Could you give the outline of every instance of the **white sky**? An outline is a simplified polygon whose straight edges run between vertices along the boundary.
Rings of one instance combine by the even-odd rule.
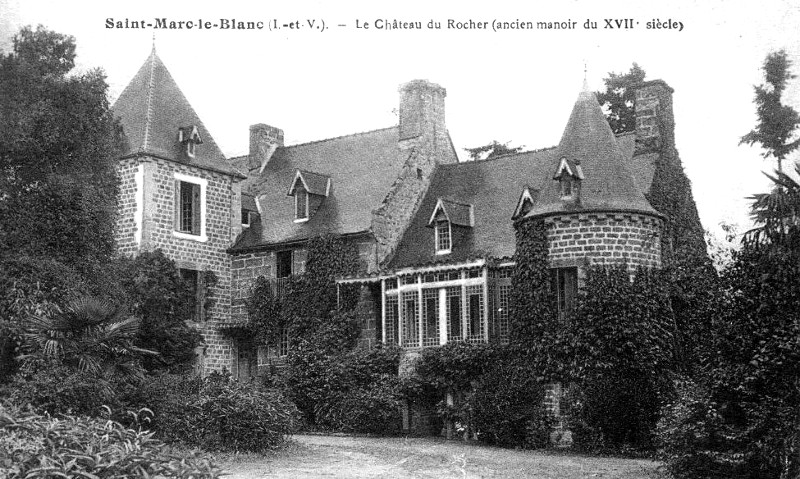
[[[249,124],[264,122],[284,129],[288,145],[395,125],[399,83],[424,77],[447,88],[447,124],[457,150],[499,140],[532,149],[556,145],[583,80],[585,61],[590,88],[599,90],[606,73],[627,71],[635,60],[647,71],[647,79],[663,79],[675,89],[676,140],[705,227],[714,230],[721,221],[747,226],[747,195],[766,190],[768,182],[760,172],[775,167],[760,157],[760,149],[737,145],[740,137],[756,125],[752,86],[762,82],[760,67],[768,51],[785,48],[794,62],[794,72],[800,75],[800,4],[797,0],[629,2],[622,1],[462,2],[404,1],[400,2],[310,1],[248,3],[241,1],[150,1],[125,2],[25,0],[0,0],[0,48],[9,49],[8,39],[21,25],[40,24],[77,38],[79,68],[102,67],[107,72],[113,102],[150,53],[154,29],[105,29],[106,18],[197,20],[227,19],[288,22],[324,21],[328,29],[322,32],[310,29],[270,31],[193,30],[155,30],[157,52],[226,155],[233,156],[247,153]],[[577,21],[577,29],[557,31],[531,30],[447,30],[447,20],[486,20]],[[355,20],[372,24],[379,19],[442,23],[442,30],[356,30]],[[640,23],[632,30],[603,30],[604,18],[630,18]],[[682,21],[684,30],[646,30],[646,23],[655,19]],[[787,100],[800,110],[800,78],[788,90]],[[598,30],[583,30],[586,19],[598,22]]]

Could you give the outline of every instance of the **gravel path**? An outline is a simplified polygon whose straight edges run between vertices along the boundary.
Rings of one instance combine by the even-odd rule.
[[[295,435],[293,444],[284,450],[262,456],[246,455],[220,462],[228,478],[235,479],[271,477],[302,478],[508,478],[518,477],[565,479],[584,478],[659,479],[658,462],[646,460],[571,455],[557,451],[520,451],[428,438],[379,438],[301,435]]]

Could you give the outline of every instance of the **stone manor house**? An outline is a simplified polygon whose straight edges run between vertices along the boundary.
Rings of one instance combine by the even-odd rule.
[[[130,146],[117,165],[122,185],[117,243],[121,253],[132,255],[159,248],[176,261],[183,275],[197,286],[198,297],[207,290],[216,299],[210,310],[198,306],[194,323],[206,341],[198,352],[200,372],[225,369],[241,379],[254,376],[281,362],[289,341],[264,346],[226,339],[219,327],[246,321],[245,301],[256,278],[265,276],[279,295],[287,279],[303,273],[308,239],[324,234],[335,234],[358,246],[361,272],[355,277],[341,278],[341,283],[357,283],[361,286],[362,344],[394,343],[410,350],[441,345],[454,340],[478,342],[508,338],[509,307],[515,238],[514,222],[538,217],[547,223],[551,285],[560,315],[570,312],[584,268],[591,263],[626,263],[629,267],[661,265],[659,234],[663,218],[646,200],[658,161],[674,146],[671,87],[659,80],[639,84],[636,91],[636,132],[614,136],[593,93],[586,88],[578,96],[560,142],[552,148],[511,154],[484,161],[459,162],[445,124],[445,88],[425,80],[413,80],[399,87],[399,125],[291,146],[284,145],[284,131],[262,123],[250,126],[249,155],[226,159],[154,50],[112,107],[123,127]],[[214,272],[219,280],[211,289],[203,284],[206,269]]]

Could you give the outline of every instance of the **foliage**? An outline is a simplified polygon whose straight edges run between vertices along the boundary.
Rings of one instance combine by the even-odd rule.
[[[778,171],[782,170],[782,161],[792,152],[800,146],[800,138],[793,139],[794,135],[800,124],[800,114],[790,106],[782,104],[781,99],[788,82],[796,77],[790,71],[792,63],[784,49],[768,54],[762,67],[766,83],[754,87],[755,93],[754,101],[758,120],[755,128],[741,138],[740,144],[745,143],[751,145],[759,143],[765,151],[762,156],[766,158],[773,157],[778,160]]]
[[[0,381],[7,379],[15,372],[18,365],[15,359],[21,352],[25,320],[30,315],[46,315],[54,312],[55,305],[64,303],[84,291],[83,281],[72,268],[49,258],[37,258],[24,255],[4,257],[0,256]]]
[[[114,421],[70,416],[56,418],[38,415],[11,405],[0,405],[0,468],[6,469],[11,477],[94,477],[101,478],[134,477],[217,478],[221,472],[212,462],[201,457],[197,452],[180,454],[172,452],[162,443],[154,438],[152,433],[126,428]]]
[[[119,156],[123,142],[121,128],[110,112],[104,75],[99,69],[80,74],[70,73],[74,65],[75,45],[74,38],[52,32],[40,26],[35,30],[25,26],[14,38],[12,52],[0,56],[0,188],[4,193],[0,206],[0,215],[3,219],[0,235],[0,251],[24,252],[35,257],[47,257],[73,267],[90,278],[114,253],[114,234],[118,182],[113,161]]]
[[[779,185],[769,195],[757,196],[755,204],[759,229],[733,255],[733,262],[722,274],[722,288],[706,351],[701,360],[703,367],[695,379],[696,392],[679,398],[665,413],[662,440],[668,467],[685,477],[704,474],[708,477],[779,478],[797,477],[800,472],[800,339],[800,325],[796,312],[800,306],[800,243],[794,215],[797,185],[787,181]],[[684,438],[690,434],[702,438],[714,438],[713,443],[696,445]],[[695,458],[694,447],[707,447],[710,451],[705,457]],[[687,418],[687,410],[694,415]]]
[[[232,380],[228,374],[214,373],[206,378],[165,373],[150,377],[137,388],[127,388],[123,399],[128,408],[147,408],[152,411],[152,418],[148,425],[161,439],[207,450],[258,452],[274,448],[283,444],[287,435],[294,431],[298,411],[279,391],[260,387],[254,384]]]
[[[355,432],[387,435],[398,433],[401,425],[401,382],[396,374],[382,374],[367,384],[357,385],[345,391],[336,392],[324,401],[316,404],[314,413],[318,426],[324,429],[346,432]]]
[[[730,426],[726,424],[717,404],[713,402],[709,392],[700,385],[688,380],[682,380],[677,383],[675,401],[665,406],[661,419],[658,424],[657,434],[662,447],[659,452],[660,457],[666,464],[671,475],[677,479],[719,479],[736,477],[736,466],[740,459],[735,451],[729,448],[730,444],[728,439],[732,434]]]
[[[457,423],[466,428],[468,435],[475,433],[481,441],[508,447],[545,447],[549,442],[551,421],[543,406],[544,390],[539,373],[531,364],[523,349],[508,346],[455,342],[436,348],[429,348],[422,351],[415,364],[412,389],[409,396],[423,403],[428,396],[439,398],[450,396],[452,404],[443,399],[437,406],[438,416],[452,427]]]
[[[389,407],[380,414],[392,414],[397,394],[392,388],[401,386],[390,378],[398,375],[400,349],[379,347],[369,350],[357,349],[346,352],[332,353],[313,342],[304,340],[294,349],[290,350],[287,359],[287,367],[282,373],[281,382],[289,397],[302,413],[306,423],[331,428],[345,427],[364,432],[359,428],[374,429],[371,425],[352,422],[342,414],[343,408],[348,402],[363,411],[376,410],[380,407]]]
[[[82,297],[72,301],[63,309],[58,308],[55,313],[47,316],[34,315],[27,318],[24,348],[27,354],[22,357],[26,360],[45,360],[64,365],[75,370],[88,372],[100,381],[104,381],[114,377],[133,378],[142,376],[139,358],[143,355],[156,354],[133,345],[139,329],[139,321],[108,302],[90,297]]]
[[[0,396],[7,397],[16,404],[24,404],[32,406],[37,411],[49,415],[68,414],[95,416],[100,415],[100,409],[104,404],[115,408],[120,404],[115,391],[117,385],[111,386],[108,381],[98,379],[96,375],[89,372],[76,370],[53,362],[43,361],[38,364],[25,366],[0,392]]]
[[[600,435],[603,445],[613,447],[628,445],[647,447],[651,445],[650,437],[657,421],[662,399],[670,393],[668,379],[674,364],[674,338],[675,324],[668,296],[668,284],[660,272],[640,268],[632,278],[626,267],[622,265],[613,267],[594,266],[586,269],[585,286],[580,296],[575,317],[566,334],[571,347],[571,377],[582,391],[582,401],[570,406],[572,421],[582,424],[589,435]],[[594,442],[586,439],[577,438],[577,442]]]
[[[520,152],[523,148],[523,146],[512,147],[508,146],[510,142],[501,143],[495,140],[490,143],[482,146],[471,148],[465,148],[464,150],[468,152],[472,161],[486,160],[501,156]]]
[[[636,125],[634,105],[635,97],[635,91],[632,87],[644,81],[646,73],[635,61],[627,73],[616,73],[610,72],[604,80],[606,91],[596,93],[598,101],[604,108],[608,121],[614,134],[635,131]]]
[[[486,371],[480,378],[472,394],[467,401],[471,412],[472,422],[480,440],[492,444],[509,447],[541,448],[549,445],[553,423],[552,418],[544,406],[544,388],[540,382],[536,372],[531,369],[524,357],[511,350],[500,351],[491,363],[486,366]]]
[[[289,329],[290,338],[308,338],[313,336],[315,331],[324,324],[337,308],[338,301],[335,280],[338,277],[357,273],[360,267],[357,248],[353,243],[334,235],[326,235],[313,238],[308,242],[308,251],[305,268],[305,273],[290,283],[287,298],[284,302],[284,312]],[[342,298],[342,309],[352,309],[358,299],[357,295],[355,298]]]
[[[127,305],[134,316],[140,319],[141,325],[136,338],[136,345],[142,348],[158,352],[157,356],[153,355],[143,358],[143,365],[148,372],[159,369],[184,370],[193,362],[195,355],[194,349],[201,343],[201,337],[195,328],[191,327],[186,323],[194,317],[196,299],[190,287],[181,276],[174,261],[170,259],[160,250],[141,253],[134,258],[119,257],[112,266],[120,292],[117,300]],[[206,289],[210,287],[209,283],[204,283]]]

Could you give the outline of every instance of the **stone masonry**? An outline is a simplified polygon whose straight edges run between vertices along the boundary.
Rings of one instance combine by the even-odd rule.
[[[206,314],[206,320],[202,323],[194,324],[204,337],[205,353],[201,358],[205,371],[232,369],[232,353],[230,341],[223,339],[217,330],[220,323],[230,322],[231,292],[230,258],[225,251],[241,230],[239,212],[241,205],[239,186],[230,176],[183,164],[151,157],[136,157],[120,161],[119,169],[121,181],[120,214],[118,221],[118,240],[121,254],[133,254],[143,251],[159,249],[176,262],[177,267],[201,271],[212,270],[218,278],[218,284],[206,293],[216,302]],[[174,233],[175,187],[175,173],[206,181],[205,208],[205,241],[177,237]],[[138,172],[142,180],[135,179]]]
[[[547,225],[547,236],[550,247],[548,259],[552,267],[582,266],[589,264],[627,264],[631,270],[639,266],[650,267],[659,267],[661,263],[659,230],[662,221],[656,217],[642,214],[620,213],[581,213],[547,217],[544,221]]]

